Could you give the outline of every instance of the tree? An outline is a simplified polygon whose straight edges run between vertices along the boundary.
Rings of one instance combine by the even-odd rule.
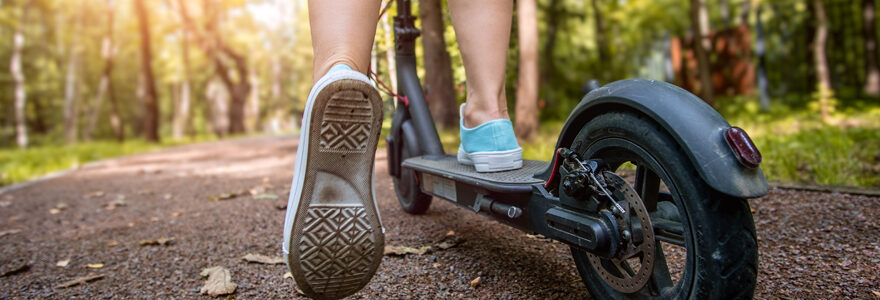
[[[79,116],[77,98],[78,70],[81,50],[80,39],[84,17],[84,4],[81,4],[76,18],[77,20],[74,26],[73,34],[71,39],[68,56],[68,63],[64,93],[64,135],[66,143],[76,143],[78,136],[78,123]]]
[[[599,0],[591,0],[591,3],[594,15],[596,38],[596,42],[598,50],[599,63],[605,65],[610,64],[609,58],[611,57],[608,43],[606,35],[605,21],[600,6]],[[607,70],[611,68],[604,67],[603,70]]]
[[[396,59],[396,51],[393,38],[392,37],[393,30],[390,25],[389,18],[389,13],[386,12],[382,17],[381,21],[384,34],[385,43],[386,47],[386,56],[388,72],[392,89],[396,94],[398,89],[397,82]],[[391,101],[396,105],[398,101]]]
[[[698,70],[700,81],[700,95],[702,99],[711,105],[714,101],[714,96],[709,52],[711,48],[711,40],[709,36],[709,19],[706,4],[706,0],[690,0],[691,20],[691,25],[693,33],[693,46],[697,58]]]
[[[831,87],[831,81],[826,52],[827,34],[827,17],[825,11],[823,0],[813,0],[813,7],[815,12],[816,22],[815,36],[812,47],[818,85],[818,94],[821,118],[825,122],[829,122],[830,108],[830,101],[834,96]]]
[[[27,96],[25,88],[25,76],[22,69],[22,51],[25,41],[23,30],[27,20],[27,14],[32,1],[28,1],[22,10],[19,24],[14,28],[12,48],[12,53],[10,61],[10,72],[12,76],[14,89],[14,108],[15,120],[16,142],[19,148],[26,148],[29,142],[28,137],[25,111]]]
[[[862,6],[863,20],[862,20],[864,48],[866,75],[865,83],[863,89],[866,94],[874,96],[880,95],[880,67],[878,67],[876,30],[875,17],[875,0],[862,0]]]
[[[203,29],[198,26],[190,16],[184,0],[178,0],[181,15],[184,20],[185,26],[189,27],[196,39],[212,61],[218,76],[227,90],[230,100],[228,108],[229,133],[240,133],[245,132],[245,108],[251,88],[246,60],[244,56],[234,51],[225,43],[219,30],[219,4],[206,0],[202,1],[202,9],[205,14],[206,21]],[[232,61],[233,67],[228,66],[226,61]],[[234,70],[235,79],[230,72],[230,67]]]
[[[450,55],[447,50],[444,36],[445,28],[442,11],[442,0],[424,0],[419,3],[419,12],[423,29],[422,38],[424,53],[424,61],[425,69],[430,71],[425,73],[425,87],[428,91],[427,95],[430,99],[429,108],[435,121],[440,127],[453,128],[457,125],[458,110],[456,104]]]
[[[537,6],[536,0],[519,0],[516,4],[518,28],[519,60],[515,115],[515,123],[517,138],[524,141],[530,141],[537,132],[538,124],[538,110],[537,106],[538,90],[538,39]]]
[[[757,81],[759,92],[759,99],[762,110],[766,112],[770,110],[770,104],[768,92],[768,82],[766,68],[766,44],[764,34],[763,22],[761,18],[762,12],[762,7],[759,6],[756,11],[756,24],[755,28],[756,34],[756,54],[758,58],[757,75]]]
[[[183,65],[182,77],[180,87],[178,100],[175,104],[174,114],[172,122],[172,137],[175,139],[182,139],[186,133],[189,122],[189,118],[191,103],[191,91],[190,82],[191,72],[190,61],[189,44],[190,34],[187,26],[181,26],[181,53]]]
[[[111,106],[110,113],[110,122],[115,136],[118,141],[124,140],[124,133],[121,122],[118,105],[113,89],[112,81],[113,61],[115,56],[114,31],[115,16],[113,0],[106,0],[107,30],[102,40],[101,47],[101,55],[104,63],[94,104],[92,107],[86,130],[83,136],[88,140],[92,140],[102,106],[105,98],[109,98]]]
[[[159,109],[152,67],[152,54],[149,25],[149,21],[144,3],[144,0],[136,0],[134,4],[139,25],[139,29],[141,42],[141,74],[139,82],[140,86],[138,93],[138,97],[142,103],[144,108],[143,123],[143,130],[145,137],[148,141],[155,142],[159,141],[158,125]]]

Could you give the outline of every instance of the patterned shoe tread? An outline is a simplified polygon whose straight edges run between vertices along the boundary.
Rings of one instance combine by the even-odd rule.
[[[362,206],[352,207],[331,207],[311,206],[307,211],[302,238],[299,245],[301,266],[306,279],[315,292],[321,294],[329,296],[338,295],[347,295],[357,290],[372,277],[371,268],[373,261],[375,243],[365,210]]]
[[[367,148],[373,121],[372,105],[368,96],[358,91],[343,91],[332,96],[324,108],[320,136],[320,152],[365,153]]]

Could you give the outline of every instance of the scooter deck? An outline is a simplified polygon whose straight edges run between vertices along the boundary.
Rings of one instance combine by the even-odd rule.
[[[476,186],[482,187],[488,190],[498,192],[531,192],[531,185],[543,183],[543,180],[534,178],[534,175],[544,170],[547,166],[548,162],[528,160],[523,160],[523,167],[515,170],[499,172],[483,173],[477,172],[473,166],[461,164],[454,155],[447,155],[442,157],[429,157],[423,156],[410,158],[404,161],[402,166],[422,172],[446,178]]]

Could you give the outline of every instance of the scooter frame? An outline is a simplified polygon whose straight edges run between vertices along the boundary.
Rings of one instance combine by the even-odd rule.
[[[548,163],[524,161],[526,165],[531,164],[536,172],[511,181],[488,175],[483,176],[443,168],[456,157],[446,155],[430,113],[416,69],[415,41],[420,34],[414,23],[411,0],[397,0],[397,12],[394,21],[398,90],[397,110],[392,121],[391,134],[387,137],[389,172],[393,178],[401,178],[403,170],[412,170],[421,192],[441,198],[527,232],[542,235],[602,256],[611,256],[618,241],[614,221],[596,215],[582,213],[583,209],[574,208],[550,192],[559,182],[558,176],[553,176],[561,162],[558,154]],[[750,198],[763,195],[770,189],[760,168],[744,166],[739,153],[730,145],[733,128],[719,114],[697,97],[679,88],[665,83],[645,80],[624,80],[590,92],[573,110],[566,123],[556,145],[557,152],[570,146],[579,129],[592,118],[608,110],[624,109],[644,115],[656,122],[672,135],[691,159],[701,178],[711,187],[721,193],[738,198]],[[409,152],[417,157],[405,161],[401,156],[402,147],[410,147]],[[644,170],[637,170],[637,190],[639,177]],[[646,203],[657,199],[643,199]],[[653,99],[646,99],[645,95],[651,95]],[[705,153],[719,154],[714,156]]]

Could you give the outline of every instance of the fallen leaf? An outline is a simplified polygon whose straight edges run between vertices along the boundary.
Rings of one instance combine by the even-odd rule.
[[[527,238],[539,240],[544,241],[550,240],[550,239],[540,234],[535,235],[529,234],[525,234],[525,235]]]
[[[98,263],[94,264],[87,264],[87,267],[91,269],[100,269],[104,267],[104,264],[102,263]]]
[[[254,194],[253,199],[278,199],[278,196],[274,194],[260,194],[259,195],[255,195]]]
[[[11,216],[9,219],[9,221],[16,221],[20,219],[20,216],[18,215],[13,215],[15,216]]]
[[[55,207],[50,209],[49,212],[51,214],[57,214],[66,209],[69,207],[66,203],[58,203]]]
[[[30,267],[29,263],[25,262],[18,265],[17,265],[10,269],[2,271],[2,273],[0,273],[0,277],[4,277],[8,276],[13,275],[27,271],[31,268]]]
[[[442,264],[438,263],[434,263],[433,266],[434,268],[438,268],[438,269],[442,267]]]
[[[481,283],[481,277],[478,276],[469,283],[471,287],[475,287]]]
[[[438,244],[436,246],[441,249],[444,250],[454,247],[463,242],[463,239],[455,237],[448,237],[443,240]]]
[[[98,275],[90,275],[82,277],[79,277],[75,279],[62,283],[56,286],[56,288],[65,288],[74,286],[86,283],[92,281],[100,279],[104,277],[104,275],[100,274],[96,274]]]
[[[151,220],[153,222],[158,222],[160,219],[157,217],[151,217],[150,221]]]
[[[101,190],[97,190],[90,193],[88,194],[84,197],[91,198],[99,198],[104,196],[105,192]]]
[[[7,207],[11,205],[13,203],[10,201],[0,201],[0,207]]]
[[[21,232],[21,230],[19,229],[12,229],[8,230],[0,231],[0,237],[2,237],[8,235],[16,234]]]
[[[280,257],[274,256],[269,256],[257,254],[251,254],[249,253],[243,257],[243,260],[249,262],[265,264],[280,264],[284,263],[284,259]]]
[[[292,278],[292,274],[291,272],[287,272],[281,277],[284,278]]]
[[[392,246],[386,245],[384,248],[384,255],[392,255],[401,256],[409,254],[423,255],[431,249],[431,246],[424,246],[420,248],[416,248],[404,246]]]
[[[209,197],[210,202],[211,201],[226,200],[234,198],[241,194],[243,194],[243,192],[232,192],[230,193],[225,193],[218,195]]]
[[[112,210],[118,207],[128,206],[126,205],[128,204],[124,201],[124,197],[121,197],[108,203],[104,205],[104,208],[108,210]]]
[[[156,245],[164,246],[169,245],[173,243],[173,239],[162,237],[164,238],[145,240],[141,240],[139,243],[140,246],[158,246]]]
[[[58,261],[56,264],[57,267],[65,267],[69,265],[70,259],[66,259],[64,260]]]
[[[180,212],[173,212],[172,215],[172,217],[178,217],[182,215],[184,213]]]
[[[753,208],[750,208],[751,213],[755,213],[757,211]]]
[[[107,243],[107,246],[110,247],[114,247],[119,245],[120,243],[116,241],[111,241]]]
[[[455,235],[455,232],[451,230],[446,233],[446,237],[450,237]]]
[[[237,286],[231,280],[231,276],[230,271],[223,267],[218,266],[204,269],[201,273],[201,277],[208,277],[204,285],[200,288],[200,293],[212,296],[217,296],[230,294],[234,293]]]

